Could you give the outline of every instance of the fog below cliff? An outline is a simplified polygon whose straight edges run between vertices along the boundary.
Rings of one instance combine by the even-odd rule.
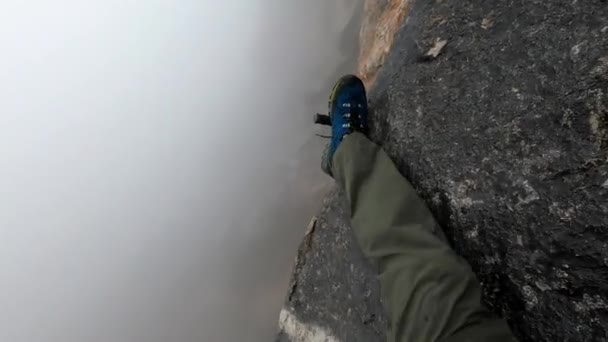
[[[358,5],[348,0],[292,2],[269,0],[229,2],[183,0],[136,2],[117,1],[7,1],[0,4],[0,190],[0,304],[0,340],[16,342],[59,341],[111,341],[115,342],[266,341],[272,338],[296,247],[329,181],[319,170],[322,141],[315,137],[310,115],[324,110],[331,85],[340,73],[349,71],[356,55]]]

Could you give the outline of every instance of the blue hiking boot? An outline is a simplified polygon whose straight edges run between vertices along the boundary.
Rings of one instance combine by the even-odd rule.
[[[364,84],[357,76],[351,75],[347,75],[340,78],[334,86],[329,99],[329,113],[332,129],[331,141],[323,156],[322,169],[331,176],[331,162],[333,157],[344,137],[349,134],[355,132],[360,132],[367,136],[368,132],[368,109],[366,92]]]

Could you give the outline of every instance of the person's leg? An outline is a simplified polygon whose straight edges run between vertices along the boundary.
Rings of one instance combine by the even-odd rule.
[[[352,226],[357,240],[365,255],[378,265],[383,302],[391,321],[390,341],[485,341],[491,339],[495,342],[512,340],[510,329],[504,321],[492,318],[481,303],[480,285],[468,264],[451,249],[429,210],[406,179],[401,175],[385,152],[359,132],[345,135],[333,157],[332,170],[334,178],[344,189],[350,205]]]

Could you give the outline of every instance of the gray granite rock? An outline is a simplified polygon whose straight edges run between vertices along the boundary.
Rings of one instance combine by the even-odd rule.
[[[507,318],[516,335],[523,341],[608,341],[608,140],[608,3],[604,0],[570,1],[436,1],[416,1],[370,94],[372,113],[372,139],[383,146],[433,210],[456,250],[469,261],[483,284],[485,302],[497,313]],[[375,273],[358,251],[349,230],[346,210],[338,193],[330,194],[310,244],[302,248],[295,279],[296,283],[287,303],[301,319],[328,327],[343,341],[381,341],[387,324],[379,305]],[[448,41],[436,58],[425,56],[438,40]]]
[[[323,208],[313,228],[309,233],[300,247],[295,265],[294,275],[287,298],[287,306],[302,322],[322,326],[328,329],[330,333],[341,341],[384,341],[387,327],[387,322],[380,303],[379,288],[374,267],[367,262],[358,247],[349,224],[349,212],[342,193],[337,190],[332,190],[324,201]]]

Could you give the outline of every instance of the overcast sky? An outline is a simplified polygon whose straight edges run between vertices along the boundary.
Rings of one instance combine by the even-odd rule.
[[[103,0],[5,0],[0,3],[0,317],[0,342],[123,342],[270,341],[288,281],[288,272],[299,240],[329,180],[319,173],[320,142],[312,138],[311,114],[325,109],[330,84],[355,58],[357,33],[349,23],[356,10],[353,0],[309,0],[305,1],[251,0],[232,1],[158,0],[143,1]]]

